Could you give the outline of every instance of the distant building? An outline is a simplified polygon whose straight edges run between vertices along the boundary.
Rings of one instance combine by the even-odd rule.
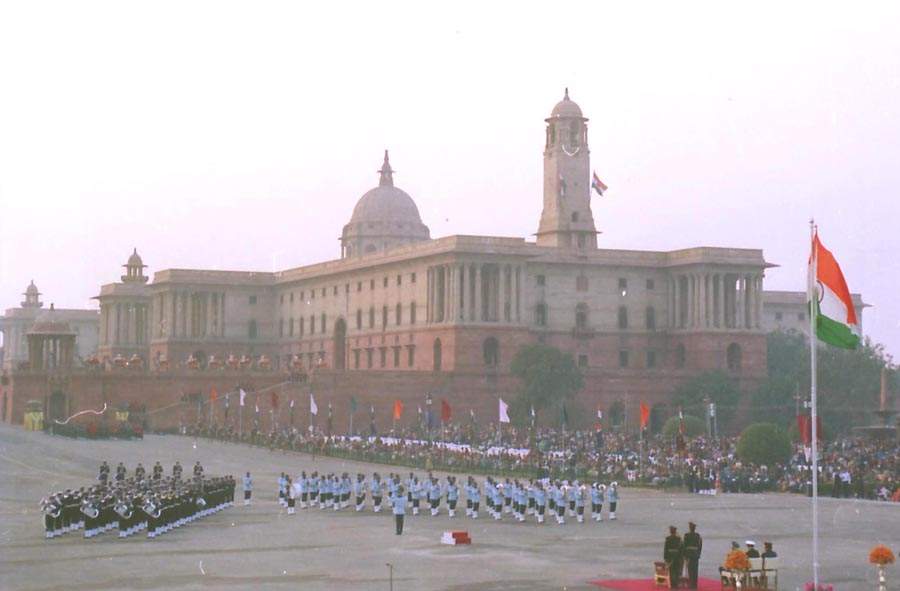
[[[513,237],[455,235],[433,239],[412,197],[395,185],[393,168],[385,151],[377,185],[358,200],[342,232],[340,259],[276,272],[250,272],[174,269],[156,271],[150,283],[135,249],[119,282],[100,287],[99,356],[105,371],[123,371],[109,391],[127,401],[178,409],[180,397],[193,392],[201,402],[212,385],[220,392],[281,383],[287,373],[302,369],[310,378],[304,386],[287,385],[282,396],[305,401],[311,392],[343,409],[351,397],[387,422],[390,401],[399,397],[415,408],[429,392],[446,399],[461,415],[471,409],[486,420],[496,420],[497,397],[514,398],[518,384],[509,371],[512,358],[522,345],[545,342],[571,354],[586,378],[577,402],[590,418],[596,409],[620,408],[634,421],[639,401],[652,404],[655,419],[674,413],[669,396],[680,382],[710,370],[727,371],[744,390],[755,386],[766,374],[767,297],[762,290],[767,263],[760,249],[698,247],[668,252],[598,249],[598,231],[593,212],[587,118],[566,93],[547,118],[543,163],[543,208],[534,241]],[[59,408],[102,403],[89,375],[66,386],[79,403],[58,397]],[[20,389],[49,400],[50,390],[37,379],[22,377]],[[222,368],[226,359],[242,359],[240,372]],[[60,385],[55,392],[63,397],[70,395]],[[141,359],[124,370],[123,362]]]
[[[786,332],[795,331],[808,336],[810,327],[809,306],[806,292],[778,291],[765,291],[763,297],[763,306],[762,327],[767,332],[782,331]],[[856,310],[861,331],[863,327],[863,310],[870,306],[864,303],[860,294],[851,294],[854,306]]]
[[[24,293],[25,299],[19,307],[7,309],[0,319],[0,332],[2,332],[3,352],[2,368],[8,370],[28,361],[28,334],[38,317],[46,312],[40,299],[41,294],[32,280]],[[99,324],[99,310],[83,309],[67,309],[55,308],[54,315],[61,322],[66,323],[75,335],[75,361],[79,362],[97,353]]]

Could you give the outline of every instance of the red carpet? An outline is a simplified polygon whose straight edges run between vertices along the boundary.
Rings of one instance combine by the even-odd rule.
[[[652,579],[629,579],[625,580],[594,580],[589,582],[597,586],[602,589],[612,591],[663,591],[668,587],[655,585]],[[698,591],[720,591],[720,582],[716,580],[708,579],[701,577],[698,582]]]

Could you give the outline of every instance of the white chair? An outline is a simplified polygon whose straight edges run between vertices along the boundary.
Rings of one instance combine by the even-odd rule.
[[[763,558],[748,558],[750,566],[748,573],[748,577],[751,583],[756,587],[763,587],[764,572],[763,571]]]
[[[780,564],[778,556],[773,558],[763,558],[763,581],[765,584],[767,589],[771,589],[777,591],[778,585],[778,571]],[[770,582],[774,582],[772,586],[770,586]]]

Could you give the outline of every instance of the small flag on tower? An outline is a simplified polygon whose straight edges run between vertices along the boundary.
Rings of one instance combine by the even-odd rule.
[[[314,397],[312,393],[310,393],[310,414],[313,415],[317,415],[318,409]]]
[[[240,405],[242,408],[245,404],[245,402],[246,392],[242,389],[239,390],[240,398]]]
[[[601,197],[608,188],[599,178],[595,171],[592,178],[592,188],[598,193]]]

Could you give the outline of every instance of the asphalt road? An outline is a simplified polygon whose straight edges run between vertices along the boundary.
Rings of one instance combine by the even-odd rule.
[[[275,501],[279,471],[391,471],[385,467],[293,454],[174,436],[149,436],[140,442],[70,440],[0,424],[0,586],[1,590],[210,589],[308,589],[312,590],[389,589],[389,566],[393,564],[393,590],[588,590],[590,579],[650,577],[653,561],[661,558],[663,541],[670,523],[685,531],[688,520],[696,521],[705,540],[700,575],[714,578],[731,540],[772,540],[782,559],[780,589],[799,589],[811,576],[810,503],[805,497],[778,494],[704,496],[623,488],[617,521],[567,525],[502,522],[447,517],[407,516],[404,534],[396,537],[389,514],[307,510],[290,517]],[[199,459],[209,474],[253,472],[256,498],[251,508],[236,506],[150,541],[142,536],[120,540],[109,533],[86,541],[77,533],[45,541],[38,501],[49,492],[91,484],[102,459],[113,465],[123,460],[131,471],[139,460],[149,469],[157,459],[169,470],[177,458],[187,470]],[[867,561],[868,549],[878,541],[900,550],[900,505],[826,498],[820,504],[822,578],[840,591],[874,588],[875,573]],[[454,547],[439,544],[441,533],[449,529],[468,529],[474,544]]]

